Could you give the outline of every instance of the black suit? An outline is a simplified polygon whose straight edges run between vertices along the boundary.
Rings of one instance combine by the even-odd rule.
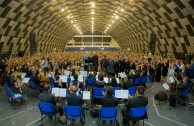
[[[100,101],[103,107],[114,107],[118,105],[118,99],[112,96],[103,96]]]
[[[82,104],[82,96],[80,95],[76,95],[76,93],[71,93],[73,94],[69,93],[71,94],[67,94],[66,98],[67,98],[68,105],[73,106],[81,106]]]
[[[126,123],[129,119],[129,112],[131,108],[146,107],[148,103],[148,98],[143,96],[136,96],[138,97],[134,97],[130,99],[129,99],[125,105],[125,106],[122,110],[123,119],[123,123]]]
[[[98,56],[96,54],[92,57],[93,61],[94,71],[97,72],[98,70],[98,64],[99,66],[98,61]]]
[[[40,102],[44,102],[53,104],[55,108],[55,112],[57,113],[58,111],[61,117],[63,114],[63,108],[61,106],[57,105],[56,106],[56,101],[54,96],[48,92],[45,91],[39,95],[39,98]]]
[[[45,91],[39,95],[39,98],[40,102],[44,102],[51,103],[54,105],[56,105],[55,97],[51,94],[48,92]]]

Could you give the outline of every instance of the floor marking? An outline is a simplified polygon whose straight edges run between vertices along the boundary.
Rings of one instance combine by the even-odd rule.
[[[151,126],[156,126],[146,121],[144,121],[145,123]]]
[[[37,108],[37,106],[35,107],[33,107],[24,111],[22,111],[18,113],[12,115],[4,118],[2,119],[0,119],[0,122],[7,119],[15,116],[26,112],[31,110]]]
[[[153,101],[154,107],[158,115],[158,116],[162,118],[170,121],[178,124],[184,126],[188,126],[186,125],[181,123],[174,120],[168,118],[160,115],[157,109],[154,98],[153,96]]]
[[[26,125],[24,126],[28,126],[33,124],[40,120],[42,118],[40,118],[36,120],[30,123],[29,123]]]
[[[150,91],[149,90],[154,88],[156,85],[153,86],[144,92]]]

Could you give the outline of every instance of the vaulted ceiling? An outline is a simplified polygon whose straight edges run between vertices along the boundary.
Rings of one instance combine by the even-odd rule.
[[[99,31],[111,35],[118,43],[124,49],[130,48],[132,50],[140,51],[144,50],[145,51],[149,50],[150,33],[154,32],[157,34],[156,49],[157,52],[190,53],[194,53],[194,0],[0,0],[0,52],[13,52],[26,51],[30,49],[29,35],[33,30],[36,34],[37,50],[53,50],[54,47],[58,50],[63,50],[66,44],[74,35],[83,34],[88,31]]]

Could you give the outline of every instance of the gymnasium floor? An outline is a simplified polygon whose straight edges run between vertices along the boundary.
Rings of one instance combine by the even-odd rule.
[[[169,108],[168,106],[168,102],[162,102],[160,107],[158,106],[158,102],[153,99],[154,93],[155,95],[158,90],[162,90],[162,88],[161,83],[154,83],[152,86],[148,87],[146,91],[145,96],[149,97],[149,103],[147,107],[148,109],[148,120],[145,120],[145,126],[193,126],[194,112],[194,108],[193,108],[189,105],[181,107],[181,109],[178,105],[176,108]],[[0,126],[39,126],[41,122],[37,122],[40,118],[40,113],[38,107],[37,108],[38,99],[32,98],[27,98],[26,103],[27,101],[27,106],[18,106],[15,111],[12,106],[7,102],[7,97],[4,91],[4,88],[0,88]],[[92,118],[89,114],[89,110],[85,110],[86,116],[86,121],[85,126],[96,126],[96,119]],[[118,121],[117,126],[122,126],[122,116],[120,112],[121,107],[119,107],[117,118]],[[44,125],[47,126],[54,126],[54,119],[52,120],[48,120],[48,118],[44,118]],[[194,96],[193,98],[194,93],[190,93],[189,98],[189,102],[194,102]],[[78,120],[74,125],[79,126],[81,125]],[[142,122],[140,122],[138,126],[142,126]],[[69,126],[73,126],[73,124],[69,124]],[[62,126],[59,124],[57,124],[57,126]],[[109,126],[111,125],[107,124],[105,124]]]

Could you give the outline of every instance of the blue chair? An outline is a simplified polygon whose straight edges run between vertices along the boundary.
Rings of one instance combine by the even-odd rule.
[[[54,86],[55,84],[54,79],[51,77],[49,77],[49,81],[50,81],[52,87],[56,87]]]
[[[147,108],[145,107],[140,107],[138,108],[131,108],[129,114],[129,120],[133,121],[137,121],[140,122],[138,121],[143,120],[143,126],[144,126],[144,119],[147,119]]]
[[[136,86],[132,86],[134,87],[128,88],[128,93],[132,96],[134,96],[136,92],[137,87]]]
[[[139,85],[140,81],[140,78],[136,78],[135,80],[134,78],[134,85]]]
[[[99,126],[101,120],[106,121],[114,121],[114,125],[116,122],[117,112],[117,108],[113,108],[109,107],[111,108],[101,108],[99,111],[99,116],[97,122],[98,126]]]
[[[48,116],[48,117],[53,116],[55,116],[55,126],[56,124],[56,115],[53,104],[49,103],[42,102],[38,102],[40,103],[38,104],[41,115],[41,125],[43,126],[43,119]],[[45,115],[44,117],[42,116]]]
[[[147,77],[146,76],[142,76],[144,77],[141,77],[140,82],[139,84],[145,86],[145,85],[147,81]]]
[[[13,91],[6,85],[5,84],[5,88],[8,95],[9,96],[9,100],[11,100],[11,105],[13,105],[14,107],[14,111],[15,109],[16,104],[14,103],[18,100],[21,100],[22,104],[25,103],[25,107],[26,107],[26,103],[25,99],[23,95],[18,93],[13,93]]]
[[[85,121],[85,115],[82,108],[79,106],[64,106],[64,110],[66,115],[66,119],[72,119],[70,120],[74,119],[75,120],[80,119],[82,123],[82,126],[84,125]],[[67,123],[66,124],[67,126]]]
[[[103,93],[101,92],[105,92],[105,88],[93,88],[93,97],[95,98],[99,98],[103,97]]]
[[[42,91],[43,89],[39,87],[37,87],[34,81],[29,81],[30,86],[32,89],[32,96],[37,97],[36,95],[36,93],[37,95],[36,90],[38,91]]]
[[[87,78],[86,81],[86,85],[84,86],[90,87],[94,85],[96,81],[96,78],[90,77],[91,78]]]
[[[153,78],[153,74],[150,74],[149,77],[148,77],[146,82],[150,84],[152,83]]]

